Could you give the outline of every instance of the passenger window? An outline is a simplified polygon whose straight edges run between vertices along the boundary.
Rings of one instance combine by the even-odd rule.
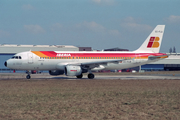
[[[20,55],[19,58],[20,59],[22,59]]]

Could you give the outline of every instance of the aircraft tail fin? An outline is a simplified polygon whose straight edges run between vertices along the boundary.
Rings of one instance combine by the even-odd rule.
[[[135,51],[135,52],[142,53],[146,52],[149,53],[159,53],[160,48],[162,40],[165,27],[165,25],[157,25],[156,27],[151,33],[140,47],[140,48]]]

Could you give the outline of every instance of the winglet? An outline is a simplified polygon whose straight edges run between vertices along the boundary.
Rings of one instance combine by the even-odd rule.
[[[144,52],[149,53],[159,53],[160,48],[162,40],[165,27],[165,25],[157,25],[156,27],[152,32],[147,38],[141,46],[140,48],[135,51],[135,52],[142,53],[146,53]]]

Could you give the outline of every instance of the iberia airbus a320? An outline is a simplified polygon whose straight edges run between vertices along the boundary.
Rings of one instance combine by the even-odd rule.
[[[64,74],[68,76],[76,76],[77,78],[81,78],[83,77],[83,73],[89,73],[88,76],[89,79],[93,79],[94,75],[91,71],[98,70],[109,70],[122,69],[134,67],[152,62],[168,57],[168,55],[163,53],[159,53],[160,48],[163,35],[165,27],[165,25],[157,25],[156,27],[143,43],[137,50],[133,51],[122,52],[122,51],[111,52],[101,51],[89,51],[91,52],[86,51],[80,52],[82,51],[71,51],[31,51],[18,53],[16,54],[10,59],[5,62],[5,66],[11,69],[20,70],[25,70],[29,71],[34,70],[48,70],[50,75],[62,75]],[[29,72],[26,72],[29,74],[25,77],[28,79],[32,78],[31,77]]]

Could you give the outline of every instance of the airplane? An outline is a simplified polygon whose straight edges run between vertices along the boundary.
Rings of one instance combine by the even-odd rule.
[[[142,65],[162,59],[166,58],[169,56],[167,54],[163,53],[159,53],[165,27],[165,25],[157,25],[150,35],[147,38],[144,42],[137,50],[133,51],[115,51],[111,52],[105,51],[31,51],[23,52],[15,54],[12,58],[7,60],[4,64],[7,67],[11,69],[18,70],[24,70],[28,71],[27,74],[26,78],[29,79],[31,78],[29,70],[30,71],[34,70],[41,71],[48,70],[50,75],[61,75],[65,74],[67,76],[76,76],[77,78],[81,78],[83,77],[83,73],[88,73],[87,78],[92,79],[95,77],[92,71],[103,70],[107,70],[124,69],[138,66]]]

